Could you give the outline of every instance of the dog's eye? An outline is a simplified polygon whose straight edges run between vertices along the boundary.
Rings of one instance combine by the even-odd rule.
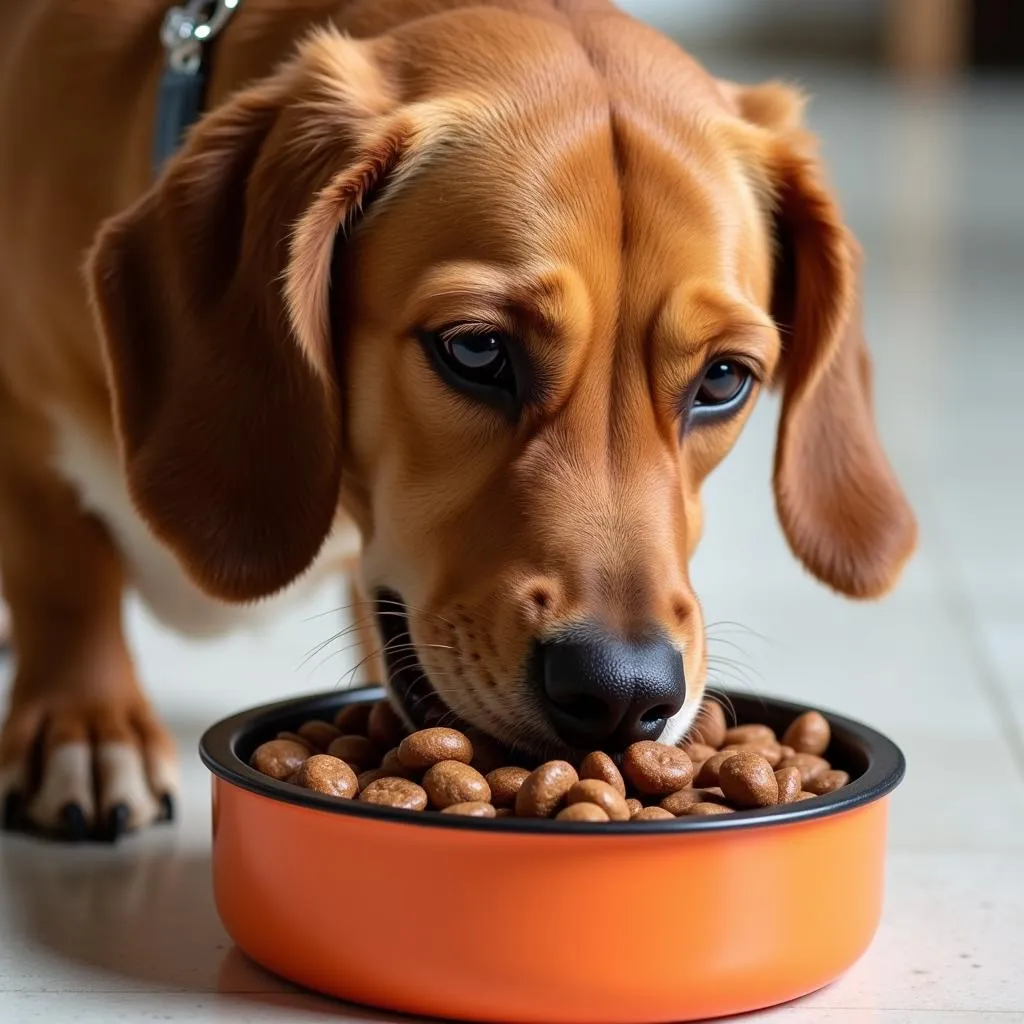
[[[738,402],[748,391],[753,378],[751,371],[736,360],[722,359],[713,361],[705,370],[694,400],[694,409],[707,408],[721,408]]]
[[[443,376],[449,384],[486,401],[496,393],[512,396],[516,394],[516,377],[510,356],[508,339],[498,331],[469,331],[462,328],[428,334],[425,339]]]

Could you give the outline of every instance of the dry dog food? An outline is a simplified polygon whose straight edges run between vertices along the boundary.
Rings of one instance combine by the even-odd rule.
[[[817,712],[808,711],[792,721],[780,739],[767,724],[750,723],[729,727],[720,704],[705,702],[688,737],[677,747],[650,741],[634,742],[618,759],[599,751],[587,754],[577,766],[560,759],[537,765],[503,763],[510,759],[487,737],[438,726],[409,734],[389,703],[381,701],[344,706],[332,722],[312,720],[261,745],[252,753],[251,766],[269,777],[335,797],[402,809],[481,818],[527,817],[572,822],[663,821],[685,816],[708,816],[793,803],[834,792],[851,781],[847,772],[833,768],[825,756],[831,739],[828,721]]]

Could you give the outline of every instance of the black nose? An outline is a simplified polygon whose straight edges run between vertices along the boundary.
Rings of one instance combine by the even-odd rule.
[[[576,748],[622,749],[634,741],[659,738],[666,721],[680,710],[686,697],[682,654],[666,639],[658,637],[630,643],[596,631],[537,644],[535,666],[548,715],[561,739]]]

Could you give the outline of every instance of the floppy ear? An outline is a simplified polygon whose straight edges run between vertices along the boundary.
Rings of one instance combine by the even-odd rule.
[[[843,223],[836,203],[826,188],[811,137],[799,127],[802,98],[790,88],[775,83],[753,88],[731,87],[741,115],[766,129],[762,154],[767,186],[773,196],[777,250],[772,311],[784,339],[781,367],[782,405],[774,469],[776,504],[783,530],[794,553],[816,577],[846,595],[862,598],[881,596],[895,583],[916,542],[916,523],[881,445],[873,416],[870,361],[862,329],[860,248]]]
[[[158,183],[132,207],[105,225],[90,257],[87,274],[104,345],[116,427],[131,497],[155,533],[173,550],[191,577],[213,595],[230,600],[254,599],[280,589],[310,565],[329,532],[337,510],[342,459],[341,390],[330,330],[329,297],[335,236],[382,189],[406,152],[407,133],[378,116],[385,105],[365,56],[355,43],[327,33],[307,44],[301,57],[265,83],[243,92],[200,122]],[[346,60],[352,63],[365,99],[360,108],[356,89],[337,79]]]

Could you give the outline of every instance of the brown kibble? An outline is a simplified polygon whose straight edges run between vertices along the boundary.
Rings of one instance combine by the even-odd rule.
[[[295,785],[299,785],[298,781],[301,768],[290,774],[284,781],[290,784]]]
[[[635,798],[627,798],[626,802],[628,810],[629,810],[631,819],[635,819],[642,810],[644,809],[641,801]]]
[[[691,805],[684,813],[687,816],[708,816],[731,813],[731,808],[725,805],[713,802],[700,802]]]
[[[520,767],[508,766],[497,768],[486,775],[486,780],[491,790],[491,802],[498,808],[513,807],[519,790],[530,774],[528,770]]]
[[[743,744],[734,744],[723,746],[723,752],[729,751],[738,752],[752,752],[763,756],[775,769],[782,760],[781,751],[778,745],[761,742],[752,742]]]
[[[587,755],[580,764],[579,776],[581,780],[594,779],[605,782],[613,787],[621,796],[625,797],[626,791],[626,786],[622,775],[612,758],[604,752],[596,751]]]
[[[777,745],[777,739],[774,732],[767,726],[762,724],[748,724],[733,727],[727,730],[724,737],[722,747],[729,746],[751,745],[768,746]]]
[[[778,804],[788,804],[796,801],[801,791],[801,777],[799,771],[795,766],[776,770],[775,775],[778,788]]]
[[[334,724],[342,735],[366,735],[369,716],[374,702],[358,702],[344,705],[335,715]]]
[[[682,748],[687,754],[694,765],[695,769],[706,761],[716,753],[715,748],[699,742],[683,744]]]
[[[288,731],[278,732],[276,739],[288,740],[306,746],[309,750],[310,754],[316,752],[313,746],[305,739],[297,733]]]
[[[792,757],[796,752],[793,748],[784,744],[780,744],[779,751],[782,759]]]
[[[569,805],[564,808],[555,816],[555,820],[562,821],[591,822],[609,822],[609,816],[601,806],[584,801]]]
[[[685,787],[693,779],[693,764],[683,750],[652,741],[639,741],[629,746],[623,754],[623,770],[626,777],[636,790],[643,794],[657,796],[667,795]]]
[[[684,789],[669,795],[661,800],[659,806],[677,816],[687,813],[688,809],[696,803],[718,803],[725,805],[725,799],[720,789],[694,789]]]
[[[531,773],[521,786],[516,796],[515,811],[517,816],[546,818],[552,816],[560,808],[569,789],[579,780],[576,770],[567,761],[555,760],[544,763]]]
[[[380,763],[380,768],[389,774],[399,777],[412,778],[417,774],[406,767],[398,760],[398,747],[394,747],[385,753]]]
[[[470,802],[490,802],[491,794],[487,781],[480,773],[464,762],[452,760],[443,760],[431,766],[423,776],[423,786],[433,807],[440,810],[454,804]]]
[[[665,809],[658,806],[641,807],[643,808],[631,819],[638,821],[673,820],[675,816]]]
[[[360,792],[371,783],[379,779],[394,777],[392,773],[382,768],[377,768],[361,772],[357,776],[357,781]]]
[[[778,802],[778,784],[771,765],[759,754],[745,751],[737,753],[722,764],[719,774],[719,783],[727,799],[741,809],[771,806]]]
[[[318,720],[310,720],[301,725],[295,732],[317,752],[325,752],[333,740],[341,735],[336,726],[329,722]]]
[[[806,791],[801,791],[797,798],[797,801],[801,801],[809,799],[814,799],[816,794],[811,793]]]
[[[688,742],[699,742],[717,749],[723,744],[727,728],[727,724],[724,712],[720,704],[711,699],[705,699],[692,727],[688,738]]]
[[[369,713],[367,723],[367,736],[377,744],[379,749],[386,750],[398,745],[404,737],[407,731],[404,723],[387,699],[374,702]]]
[[[736,751],[721,751],[711,756],[699,769],[694,780],[694,784],[699,787],[717,786],[719,782],[719,775],[722,764],[737,753]]]
[[[310,755],[309,747],[305,743],[284,739],[275,739],[262,744],[253,752],[250,762],[252,767],[263,774],[279,780],[285,780],[300,768],[302,764]]]
[[[421,811],[425,809],[428,801],[427,794],[423,787],[408,779],[388,776],[371,781],[359,794],[358,800],[368,803],[408,810]]]
[[[829,769],[807,782],[807,791],[818,796],[825,795],[839,789],[848,784],[850,778],[848,772]]]
[[[630,819],[630,812],[623,795],[611,784],[600,779],[588,778],[575,783],[569,790],[566,796],[566,802],[569,806],[579,803],[589,803],[600,807],[611,821],[626,821]]]
[[[327,753],[344,761],[358,771],[367,770],[379,763],[379,752],[375,744],[365,736],[352,734],[338,736],[328,746]]]
[[[776,767],[783,768],[796,767],[800,770],[802,786],[807,790],[809,782],[831,768],[829,762],[819,756],[798,752],[792,756],[784,759]]]
[[[311,790],[336,797],[348,799],[356,795],[358,788],[357,775],[345,761],[327,754],[314,754],[306,760],[296,774],[296,784]]]
[[[831,731],[828,721],[818,711],[808,711],[797,717],[785,731],[782,742],[793,748],[795,752],[819,756],[824,754],[830,743]]]
[[[483,818],[496,818],[496,810],[490,803],[482,801],[470,801],[450,805],[442,809],[442,813]]]
[[[505,807],[503,808],[496,808],[495,817],[499,818],[514,817],[514,809],[510,807]]]
[[[466,729],[466,735],[472,746],[473,754],[470,764],[482,774],[486,775],[490,772],[510,764],[510,753],[496,740],[476,728]]]
[[[442,761],[454,761],[469,764],[473,758],[473,748],[467,736],[455,729],[439,727],[434,727],[417,731],[404,738],[398,746],[398,761],[407,768],[414,771],[423,771]]]

